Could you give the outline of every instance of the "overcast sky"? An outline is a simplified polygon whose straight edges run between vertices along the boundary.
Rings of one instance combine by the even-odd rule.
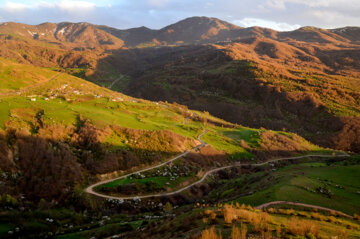
[[[360,26],[360,0],[103,0],[99,1],[89,0],[82,1],[62,0],[52,0],[48,1],[36,0],[14,0],[10,1],[0,0],[0,22],[12,21],[30,24],[37,24],[45,22],[60,22],[64,21],[77,22],[87,22],[107,25],[122,29],[143,26],[158,29],[188,17],[201,16],[216,17],[243,27],[256,26],[268,27],[278,30],[292,30],[304,26],[313,26],[325,28],[332,28],[348,26]]]

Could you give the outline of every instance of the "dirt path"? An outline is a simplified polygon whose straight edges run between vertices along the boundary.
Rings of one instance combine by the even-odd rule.
[[[152,195],[140,196],[120,197],[115,197],[102,194],[98,193],[94,191],[94,188],[100,185],[108,183],[117,180],[125,178],[129,176],[147,171],[161,167],[188,154],[192,151],[199,149],[207,145],[204,141],[202,141],[201,137],[209,131],[205,130],[204,131],[204,132],[198,136],[198,140],[199,140],[201,144],[195,147],[189,151],[185,151],[185,152],[164,162],[157,165],[153,166],[134,172],[116,178],[103,181],[101,181],[92,185],[91,185],[85,189],[85,192],[101,197],[111,199],[118,199],[120,200],[127,199],[144,198],[146,197],[161,196],[156,194]]]
[[[334,210],[332,209],[319,206],[308,204],[294,202],[284,201],[272,201],[274,202],[270,202],[257,206],[256,209],[263,209],[273,205],[277,205],[281,204],[299,206],[304,207],[317,209],[330,212],[334,212],[341,216],[353,219],[353,217],[340,211]]]
[[[25,87],[21,89],[12,91],[10,92],[0,93],[0,96],[5,96],[18,95],[25,92],[26,91],[37,87],[41,85],[45,84],[54,80],[62,74],[63,74],[63,72],[59,72],[59,73],[49,79],[49,80],[37,83],[37,84]]]
[[[125,76],[121,76],[120,78],[114,80],[107,88],[110,89],[117,83],[124,78],[125,78]]]
[[[345,153],[341,155],[318,155],[314,154],[299,156],[279,158],[256,164],[242,164],[238,162],[232,165],[222,167],[209,170],[204,174],[202,178],[195,182],[178,190],[171,192],[145,195],[129,196],[121,197],[105,195],[94,191],[94,188],[100,185],[108,183],[116,180],[125,178],[131,175],[144,172],[150,170],[163,166],[175,160],[187,155],[191,151],[187,151],[167,161],[157,165],[147,168],[116,178],[98,182],[92,185],[85,189],[85,192],[101,197],[109,199],[119,200],[136,199],[141,199],[155,197],[169,196],[177,194],[186,190],[194,186],[203,182],[209,175],[222,170],[235,167],[248,166],[262,166],[267,164],[284,160],[299,159],[309,157],[320,157],[324,158],[345,157],[349,157],[349,155]],[[206,129],[203,133],[198,136],[198,140],[202,143],[191,150],[192,151],[203,147],[207,144],[200,138],[207,133]]]

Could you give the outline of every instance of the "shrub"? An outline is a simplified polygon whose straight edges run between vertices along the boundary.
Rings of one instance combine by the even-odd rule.
[[[269,208],[268,210],[267,208],[267,212],[272,213],[276,213],[276,209],[272,208]]]
[[[232,205],[228,204],[225,204],[224,207],[223,211],[224,217],[225,222],[229,224],[231,223],[238,218],[243,219],[255,225],[256,230],[259,231],[266,225],[266,223],[270,222],[270,216],[268,213],[264,212],[257,213],[257,212],[250,211],[245,209],[237,208]]]
[[[231,239],[246,239],[247,237],[247,226],[243,224],[242,223],[240,228],[239,228],[234,225],[233,226],[232,230]]]
[[[308,213],[301,211],[297,213],[299,214],[297,215],[309,218],[311,218],[311,217]]]
[[[307,236],[305,235],[311,234],[315,236],[316,237],[318,237],[319,233],[319,226],[316,222],[305,220],[301,220],[295,217],[292,217],[289,222],[288,224],[289,232],[294,235]]]
[[[217,232],[216,232],[214,227],[209,228],[211,229],[206,229],[202,231],[201,235],[201,239],[222,239],[222,237],[220,233],[218,236]]]
[[[164,207],[164,211],[168,213],[170,213],[172,211],[173,207],[171,203],[169,202],[167,202]]]
[[[233,220],[237,219],[237,215],[236,210],[232,205],[227,204],[225,205],[224,206],[223,212],[225,223],[231,224],[233,221]]]
[[[6,204],[10,206],[14,206],[14,207],[18,205],[18,200],[10,195],[8,194],[6,194]]]
[[[337,219],[333,216],[329,216],[327,219],[328,222],[335,223],[337,222]]]
[[[340,229],[339,228],[336,232],[336,237],[339,239],[347,239],[349,236],[348,230],[347,230],[344,228]]]
[[[232,228],[231,239],[241,239],[241,233],[239,228],[234,225],[233,226]]]
[[[280,239],[281,237],[281,235],[282,231],[281,226],[278,226],[276,229],[276,231],[277,239]]]

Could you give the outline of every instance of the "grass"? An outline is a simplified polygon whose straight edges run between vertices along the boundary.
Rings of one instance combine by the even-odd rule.
[[[257,175],[249,176],[248,181],[252,178],[260,178],[257,182],[247,185],[250,189],[248,190],[254,192],[252,195],[240,197],[237,201],[241,203],[248,203],[252,205],[258,205],[272,201],[294,201],[326,207],[342,211],[349,214],[360,213],[360,207],[358,203],[360,200],[360,183],[358,176],[360,173],[360,165],[353,165],[345,166],[337,164],[329,166],[320,163],[312,164],[304,164],[289,166],[283,168],[268,175],[264,173],[258,173]],[[317,191],[319,188],[325,188],[331,191],[334,195],[330,196]],[[243,181],[239,179],[239,183]]]
[[[240,127],[236,129],[222,129],[218,132],[232,139],[237,140],[243,140],[249,144],[250,145],[255,146],[259,146],[260,139],[259,135],[261,132],[261,130],[253,129],[245,127]]]
[[[33,115],[42,108],[45,113],[45,122],[49,124],[55,124],[72,125],[79,114],[88,119],[97,127],[104,128],[110,125],[116,125],[128,128],[144,130],[168,130],[186,137],[195,139],[202,132],[204,128],[208,128],[210,132],[204,136],[204,140],[215,148],[229,154],[232,159],[254,157],[243,148],[239,146],[239,141],[243,140],[253,147],[257,147],[259,143],[258,130],[242,127],[234,129],[229,129],[218,127],[187,118],[182,114],[187,111],[213,122],[229,125],[230,124],[205,112],[190,111],[183,107],[165,103],[156,103],[144,100],[135,99],[96,85],[76,77],[64,73],[48,83],[48,78],[55,75],[59,72],[33,66],[23,65],[7,60],[0,62],[7,67],[15,69],[23,73],[24,77],[22,75],[13,77],[13,82],[27,82],[31,86],[35,80],[42,83],[33,88],[27,89],[19,95],[0,97],[0,126],[3,130],[7,127],[24,128],[34,117],[25,110],[23,115],[23,109],[33,109]],[[48,99],[53,95],[55,99]],[[33,97],[37,101],[30,101]],[[11,114],[16,111],[21,113]],[[27,75],[31,73],[31,78]]]
[[[3,235],[7,235],[8,233],[8,231],[10,231],[14,229],[14,226],[8,225],[9,224],[4,224],[0,223],[0,236]]]
[[[159,102],[157,103],[130,97],[110,90],[73,76],[64,73],[51,81],[47,81],[49,77],[58,74],[57,72],[42,68],[31,66],[30,68],[10,61],[4,61],[5,66],[16,69],[25,74],[18,77],[15,75],[13,82],[27,82],[31,86],[34,82],[31,76],[28,81],[23,80],[24,76],[26,80],[29,72],[34,73],[40,78],[35,82],[42,82],[34,87],[25,89],[21,93],[7,96],[0,96],[0,127],[4,129],[8,128],[29,129],[29,124],[35,120],[36,113],[40,110],[44,110],[44,121],[46,125],[57,125],[72,126],[78,115],[90,120],[95,127],[105,131],[111,126],[118,126],[137,130],[160,131],[166,130],[185,137],[195,139],[205,128],[210,131],[202,137],[204,141],[219,151],[228,155],[230,159],[235,160],[255,157],[241,145],[242,141],[252,148],[258,148],[261,142],[260,135],[264,130],[260,130],[237,126],[210,115],[208,112],[192,111],[183,106]],[[118,147],[124,148],[128,146],[114,134],[109,134],[101,143],[110,143],[114,150]],[[169,178],[153,178],[159,186],[164,187],[165,182],[170,181],[170,187],[174,187],[188,178],[169,181]],[[225,128],[206,123],[206,121],[232,126],[234,128]],[[277,134],[285,134],[291,139],[291,133],[273,132]],[[197,121],[197,117],[203,118],[205,122]],[[187,114],[197,116],[188,118]],[[314,151],[320,149],[313,146]],[[303,144],[310,144],[304,140]],[[189,144],[184,148],[190,148]],[[126,179],[121,183],[127,183]],[[144,183],[141,179],[138,183]]]
[[[206,142],[214,147],[215,149],[222,150],[229,154],[230,158],[236,160],[243,158],[251,158],[254,156],[253,155],[239,145],[237,141],[224,135],[218,133],[220,130],[220,132],[224,129],[214,128],[216,129],[210,131],[206,134],[204,135],[202,139]]]
[[[114,223],[110,223],[103,226],[97,227],[93,229],[81,231],[81,232],[68,233],[64,235],[54,237],[58,239],[67,238],[72,238],[76,239],[89,238],[96,236],[97,238],[101,238],[106,236],[110,236],[128,231],[134,230],[140,227],[143,221],[144,220],[135,220],[137,221],[126,222]]]
[[[31,65],[23,65],[7,59],[0,58],[0,93],[9,91],[13,90],[17,90],[25,87],[33,85],[37,83],[47,81],[58,73],[44,68],[35,67]]]
[[[186,177],[179,177],[174,180],[170,180],[171,176],[165,176],[149,177],[140,179],[132,178],[130,176],[126,178],[113,181],[106,184],[101,185],[101,187],[105,187],[110,188],[117,187],[123,185],[135,183],[136,184],[145,184],[149,182],[157,184],[157,186],[162,187],[172,187],[170,188],[176,187],[176,186],[190,178],[192,178],[190,176]],[[169,185],[166,184],[168,181]]]

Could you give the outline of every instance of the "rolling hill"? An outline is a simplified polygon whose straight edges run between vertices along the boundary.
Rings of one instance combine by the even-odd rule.
[[[54,187],[54,194],[42,190],[46,184],[73,184],[84,182],[84,177],[93,177],[97,174],[105,174],[151,164],[192,147],[196,144],[196,136],[205,128],[210,131],[205,138],[213,150],[212,155],[222,155],[226,158],[236,160],[254,158],[263,161],[265,156],[292,155],[310,151],[327,151],[307,142],[298,136],[286,133],[251,129],[225,122],[206,113],[188,110],[185,106],[160,102],[152,102],[127,96],[98,86],[67,74],[33,66],[23,65],[9,60],[1,59],[1,66],[0,70],[3,81],[0,105],[1,115],[1,170],[12,175],[22,175],[13,182],[1,186],[3,192],[9,190],[12,194],[18,192],[29,193],[28,198],[37,199],[68,195],[62,186]],[[230,132],[237,134],[250,134],[247,139],[248,143],[244,141],[241,147],[239,141],[229,136]],[[268,132],[272,135],[274,146],[269,145],[265,136]],[[42,171],[47,167],[53,167],[51,171]],[[68,167],[72,168],[69,172],[63,171]]]
[[[128,232],[130,237],[136,232],[130,227],[124,227],[115,222],[114,229],[109,231],[104,226],[90,221],[98,218],[96,213],[118,204],[111,201],[102,201],[84,194],[83,188],[91,183],[157,164],[199,144],[197,136],[204,133],[202,138],[208,145],[174,161],[174,165],[161,167],[154,173],[171,171],[171,176],[158,176],[153,179],[153,183],[137,184],[136,189],[154,192],[158,190],[169,190],[168,185],[177,188],[186,183],[192,182],[205,171],[238,163],[263,162],[271,158],[308,154],[323,155],[334,158],[338,152],[316,146],[296,135],[288,132],[249,128],[230,123],[212,116],[206,112],[190,110],[185,106],[160,101],[154,102],[127,96],[96,85],[82,79],[46,68],[37,67],[1,58],[0,72],[2,81],[0,99],[0,168],[1,172],[0,187],[1,192],[0,205],[5,211],[0,216],[0,235],[7,237],[14,235],[35,238],[47,234],[69,236],[73,236],[74,231],[87,226],[95,231],[86,231],[78,237],[87,237],[88,233],[95,234],[113,235],[119,231]],[[210,181],[219,177],[223,180],[224,174],[220,172],[194,189],[172,197],[172,204],[187,205],[198,198],[204,198],[209,192],[210,202],[213,195],[218,195],[219,185]],[[135,205],[125,203],[120,209],[136,212],[138,203],[134,199]],[[121,192],[129,192],[135,179],[129,178],[130,182]],[[352,202],[347,197],[344,206],[339,209],[346,209]],[[128,218],[135,228],[140,219]],[[91,217],[81,210],[86,208],[91,211]],[[144,206],[156,211],[159,206]],[[143,201],[144,205],[148,205],[153,199]],[[115,180],[107,191],[118,184]],[[67,207],[74,207],[75,213],[68,210]],[[160,206],[163,199],[155,199]],[[220,190],[230,187],[223,185]],[[145,175],[137,174],[140,179]],[[68,225],[77,225],[74,229]],[[23,209],[30,211],[24,214]],[[57,222],[53,226],[51,220]],[[172,183],[172,177],[177,178]]]
[[[180,103],[194,109],[204,110],[232,122],[252,127],[264,127],[276,130],[285,129],[299,134],[317,144],[342,150],[359,151],[359,84],[359,30],[355,27],[350,27],[330,30],[311,27],[303,27],[295,31],[281,32],[258,27],[242,28],[215,18],[192,17],[158,30],[152,30],[145,27],[123,30],[83,23],[42,24],[35,26],[12,23],[4,23],[0,25],[1,40],[0,55],[24,63],[56,69],[63,69],[71,74],[136,97]],[[29,33],[41,33],[39,38]]]
[[[351,27],[330,30],[308,27],[289,32],[280,32],[258,27],[242,28],[215,18],[192,17],[158,30],[143,27],[124,30],[84,23],[46,23],[35,26],[17,23],[0,23],[0,238],[79,238],[120,236],[124,238],[204,238],[221,234],[226,238],[241,231],[245,235],[285,238],[300,236],[311,238],[318,237],[358,238],[359,222],[358,191],[359,157],[351,154],[360,152],[360,109],[359,28]],[[278,201],[308,203],[310,207],[296,206]],[[275,208],[254,208],[272,201]],[[91,195],[87,190],[90,186],[103,197]],[[330,208],[323,211],[319,207]]]

